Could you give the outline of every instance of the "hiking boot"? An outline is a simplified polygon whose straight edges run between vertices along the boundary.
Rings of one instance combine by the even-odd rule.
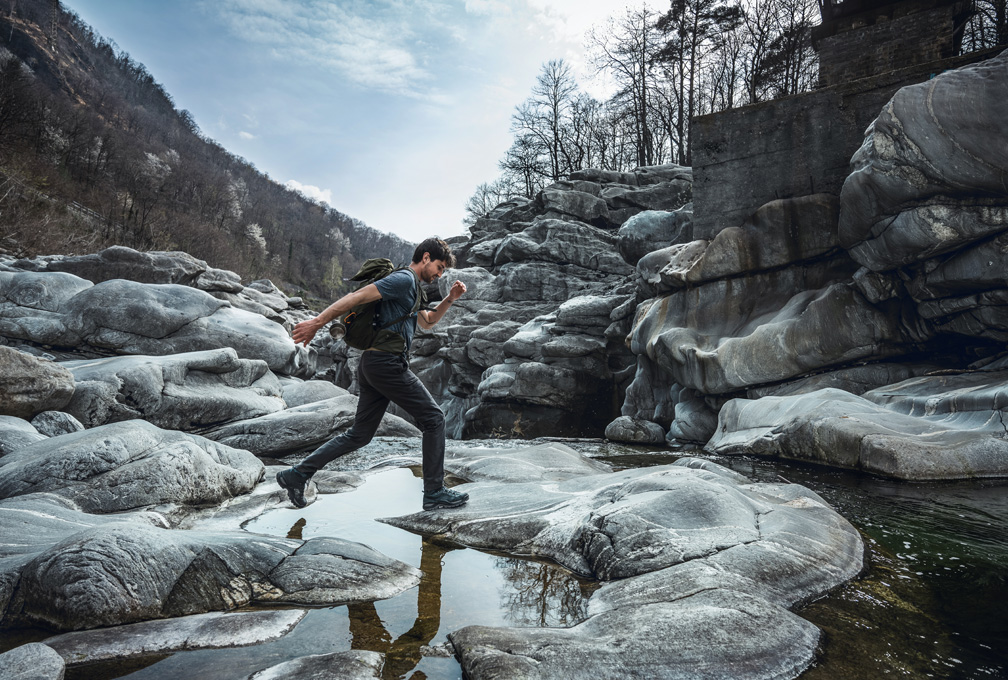
[[[306,483],[293,468],[288,468],[277,473],[276,480],[280,487],[286,490],[291,503],[297,508],[304,508],[307,504],[304,494]]]
[[[456,491],[443,487],[435,491],[424,492],[423,501],[423,510],[429,510],[447,508],[454,508],[462,506],[470,499],[467,493]]]

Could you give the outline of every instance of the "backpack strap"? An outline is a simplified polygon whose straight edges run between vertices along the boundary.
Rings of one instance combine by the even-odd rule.
[[[377,328],[377,330],[383,330],[389,328],[418,313],[418,311],[426,297],[420,285],[419,279],[414,272],[410,271],[414,279],[416,293],[414,305],[410,311],[402,315],[398,318],[388,323]],[[409,269],[407,266],[402,269]]]

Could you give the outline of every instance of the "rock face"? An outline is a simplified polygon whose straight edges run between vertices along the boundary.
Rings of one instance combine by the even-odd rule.
[[[629,174],[586,170],[544,189],[535,200],[516,199],[500,206],[472,226],[472,239],[453,242],[460,268],[448,273],[429,296],[433,301],[442,297],[456,277],[466,283],[468,290],[431,332],[419,331],[414,343],[413,368],[444,409],[450,437],[532,437],[544,435],[600,436],[617,412],[636,362],[623,343],[637,302],[633,268],[625,260],[622,251],[642,252],[651,243],[667,244],[688,230],[691,175],[689,168],[672,165],[639,168]],[[315,349],[335,362],[330,371],[339,385],[353,390],[354,353],[320,338]],[[639,214],[638,226],[616,233],[628,219]]]
[[[937,479],[1008,476],[1008,459],[1000,454],[1001,430],[1000,365],[1008,332],[1008,280],[1003,276],[1008,229],[1008,140],[1008,53],[989,61],[952,71],[898,91],[869,128],[840,195],[814,194],[777,200],[763,206],[737,227],[723,228],[702,240],[679,239],[640,256],[636,264],[640,299],[628,343],[638,362],[618,419],[609,426],[607,435],[625,441],[655,441],[660,426],[669,440],[697,442],[719,452],[755,452],[814,460],[902,478]],[[983,398],[943,414],[921,404],[958,403],[938,377],[941,372]],[[876,395],[903,390],[912,383],[916,406],[908,409]]]
[[[681,459],[674,465],[610,473],[559,462],[577,457],[571,450],[555,445],[542,453],[547,462],[535,472],[538,451],[529,450],[520,465],[488,465],[485,452],[454,453],[457,468],[480,482],[464,487],[473,498],[465,508],[414,514],[385,521],[414,531],[439,534],[466,545],[553,560],[578,573],[602,580],[606,584],[592,597],[588,620],[567,629],[465,627],[449,636],[468,678],[571,678],[571,672],[596,677],[694,678],[699,667],[712,677],[763,678],[796,676],[813,660],[819,631],[787,608],[817,597],[860,572],[863,548],[858,532],[811,491],[794,485],[756,484],[717,465],[696,459]]]

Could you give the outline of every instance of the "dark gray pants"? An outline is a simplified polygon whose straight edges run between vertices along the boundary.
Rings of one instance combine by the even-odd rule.
[[[302,476],[307,479],[329,462],[340,456],[358,449],[371,441],[390,402],[396,403],[415,419],[423,433],[422,444],[422,460],[424,491],[435,491],[443,486],[445,441],[445,423],[443,413],[426,388],[410,370],[408,363],[401,355],[378,351],[365,351],[361,357],[358,369],[358,380],[360,388],[359,400],[354,422],[350,429],[324,444],[293,468]]]

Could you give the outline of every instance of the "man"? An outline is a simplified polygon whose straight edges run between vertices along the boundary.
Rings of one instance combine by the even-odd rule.
[[[459,507],[467,502],[469,495],[444,487],[445,426],[443,413],[428,391],[409,368],[408,352],[417,324],[428,330],[441,319],[453,303],[466,292],[466,284],[456,280],[443,300],[432,310],[421,310],[412,315],[419,289],[419,282],[429,283],[439,278],[446,268],[454,265],[456,259],[443,239],[429,238],[417,246],[410,265],[339,299],[317,316],[296,325],[292,333],[294,341],[306,345],[327,323],[344,315],[357,305],[379,300],[379,326],[402,319],[388,328],[405,338],[406,349],[400,354],[371,349],[363,352],[358,368],[359,400],[354,422],[350,429],[323,445],[297,465],[279,472],[276,477],[280,486],[287,490],[291,502],[298,508],[305,507],[304,489],[312,475],[333,459],[362,447],[371,441],[391,400],[415,418],[422,431],[423,505],[424,510]]]

